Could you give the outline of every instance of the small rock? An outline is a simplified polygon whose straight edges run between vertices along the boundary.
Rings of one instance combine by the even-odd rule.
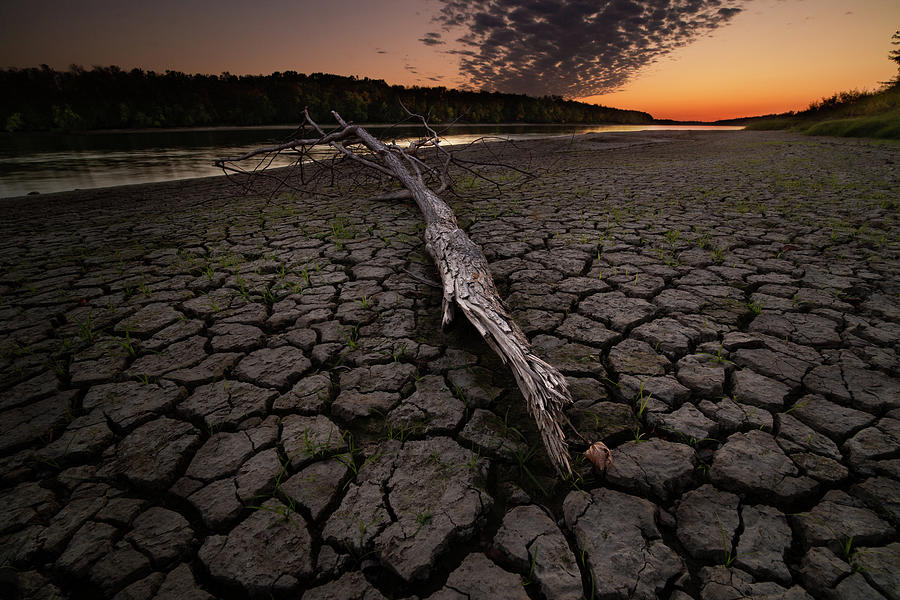
[[[111,525],[87,521],[77,530],[62,554],[55,563],[55,567],[63,572],[75,577],[85,577],[94,563],[113,549],[113,540],[117,534],[117,529]]]
[[[777,442],[786,452],[791,453],[799,451],[813,452],[837,460],[841,460],[841,454],[836,444],[826,436],[813,430],[791,415],[786,413],[777,414],[775,422],[778,430]]]
[[[709,419],[692,404],[686,403],[673,413],[661,413],[653,412],[647,414],[647,422],[650,426],[674,433],[686,442],[691,443],[707,440],[717,427],[717,423]]]
[[[267,402],[278,395],[277,391],[261,388],[244,382],[228,381],[221,381],[200,386],[185,400],[178,404],[176,412],[184,418],[202,420],[205,426],[213,430],[227,426],[233,427],[250,416],[261,416],[265,414]]]
[[[309,510],[313,520],[318,520],[342,489],[349,471],[348,466],[336,458],[312,463],[300,472],[292,476],[280,485],[280,491],[293,501]]]
[[[400,394],[395,392],[375,391],[368,393],[362,393],[354,389],[342,390],[332,405],[332,414],[343,423],[352,423],[358,419],[379,418],[383,419],[400,400]]]
[[[568,493],[563,506],[567,526],[575,535],[577,546],[584,549],[588,566],[593,576],[593,582],[599,597],[620,600],[656,600],[669,582],[686,570],[682,561],[663,541],[655,521],[656,506],[646,500],[601,487],[589,493],[579,491]]]
[[[194,533],[186,519],[179,514],[167,509],[156,507],[152,507],[137,517],[134,521],[132,531],[126,535],[126,539],[135,545],[141,551],[151,557],[156,565],[163,567],[187,556],[195,542]]]
[[[62,429],[70,412],[72,403],[75,399],[76,392],[72,391],[59,394],[20,408],[13,409],[0,414],[0,454],[5,455],[22,446],[39,441],[45,443],[52,441],[53,431],[58,428]]]
[[[835,588],[831,595],[834,600],[855,600],[859,599],[874,600],[885,600],[885,596],[878,593],[866,580],[864,575],[860,573],[854,573],[839,583]]]
[[[448,434],[454,432],[464,417],[465,405],[451,393],[441,376],[427,375],[416,381],[416,391],[388,414],[387,420],[391,428],[401,428],[401,433],[407,431],[423,432],[427,434],[440,433]]]
[[[161,417],[137,428],[120,442],[115,449],[104,454],[105,460],[109,460],[97,474],[101,476],[122,477],[134,485],[146,489],[159,489],[168,487],[175,480],[180,466],[200,442],[199,433],[192,425],[165,417]]]
[[[492,385],[492,372],[482,367],[467,367],[460,369],[452,369],[447,372],[447,378],[454,393],[468,405],[476,407],[485,408],[495,400],[503,390]]]
[[[887,477],[873,477],[851,487],[851,494],[862,499],[866,504],[888,518],[895,527],[900,526],[900,481]]]
[[[756,429],[772,431],[773,427],[773,417],[768,411],[753,405],[743,404],[726,397],[715,403],[708,400],[701,401],[698,409],[716,423],[719,431],[730,433],[745,429]]]
[[[877,590],[890,600],[900,600],[900,575],[896,567],[900,562],[900,542],[894,542],[883,547],[859,547],[852,556],[853,564]]]
[[[239,524],[226,536],[209,536],[199,551],[198,557],[213,578],[227,585],[238,586],[247,594],[253,597],[295,593],[299,585],[298,578],[305,578],[313,575],[312,550],[312,540],[303,518],[273,498]]]
[[[235,478],[235,485],[237,489],[237,495],[241,502],[246,502],[258,496],[271,487],[276,478],[282,473],[283,469],[276,449],[270,448],[259,453],[250,458],[240,467]]]
[[[602,322],[612,329],[621,332],[636,325],[649,320],[657,313],[657,307],[642,299],[629,297],[620,292],[611,292],[591,295],[579,304],[578,311],[588,317]]]
[[[385,600],[384,596],[375,588],[370,585],[361,572],[349,572],[336,580],[308,590],[302,596],[303,600]]]
[[[222,380],[226,372],[232,368],[243,355],[239,353],[216,353],[208,356],[205,360],[194,366],[170,372],[164,375],[165,379],[170,380],[181,385],[193,386],[212,383],[212,382]]]
[[[687,353],[690,349],[693,340],[697,339],[697,332],[684,326],[680,322],[670,318],[663,318],[636,327],[631,335],[638,340],[646,342],[672,360],[676,360]]]
[[[759,505],[757,506],[743,506],[741,513],[744,529],[737,546],[735,565],[745,570],[761,580],[773,580],[785,585],[791,585],[792,577],[784,561],[784,554],[791,547],[792,533],[785,516],[777,510],[767,506]]]
[[[230,479],[221,479],[208,484],[189,495],[187,499],[200,514],[205,525],[212,530],[220,529],[228,524],[238,517],[244,507],[238,498],[234,481]]]
[[[120,430],[127,431],[167,411],[185,396],[185,391],[177,385],[167,381],[151,384],[130,381],[126,382],[94,386],[87,392],[82,404],[84,411],[98,410]]]
[[[493,563],[481,553],[468,555],[459,567],[450,574],[444,588],[429,597],[429,600],[460,600],[468,598],[502,598],[510,600],[527,600],[528,596],[523,587],[519,576],[505,571]]]
[[[110,595],[130,583],[145,576],[151,572],[151,563],[145,555],[131,547],[128,543],[119,542],[112,550],[97,561],[91,568],[88,576],[92,583],[104,591],[106,595]]]
[[[342,448],[344,444],[344,433],[339,427],[323,415],[308,417],[297,415],[290,415],[282,421],[281,444],[293,468],[298,468],[312,461],[317,458],[332,454]]]
[[[182,563],[168,573],[152,600],[180,600],[189,598],[192,600],[214,600],[214,597],[198,587],[193,574],[187,563]]]
[[[194,336],[187,339],[171,344],[158,353],[147,354],[140,356],[134,361],[126,372],[127,375],[135,377],[157,377],[173,371],[185,369],[196,365],[207,358],[205,347],[207,339],[201,336]]]
[[[501,527],[494,539],[494,543],[514,565],[517,569],[528,570],[547,598],[580,600],[583,595],[581,576],[575,558],[564,537],[554,522],[538,507],[532,505],[513,508],[505,516]]]
[[[576,313],[571,313],[563,321],[555,330],[556,334],[569,338],[576,342],[587,344],[599,348],[608,348],[614,343],[618,342],[622,336],[618,333],[605,328],[602,324]]]
[[[744,403],[770,411],[779,412],[785,408],[784,403],[785,398],[790,392],[790,387],[776,380],[757,373],[749,369],[740,369],[733,374],[734,386],[733,397],[736,402]]]
[[[651,493],[664,500],[674,497],[687,487],[693,478],[696,460],[693,449],[685,444],[664,441],[656,437],[648,441],[629,441],[612,450],[612,464],[606,473],[607,479],[613,483],[646,494]]]
[[[726,363],[719,361],[716,357],[705,354],[692,354],[680,359],[676,366],[676,375],[680,383],[702,397],[709,398],[717,398],[723,395],[726,372]]]
[[[703,567],[700,572],[700,579],[702,584],[701,597],[705,600],[724,600],[744,598],[764,599],[775,598],[782,600],[814,600],[802,587],[795,585],[790,588],[785,588],[773,582],[755,582],[751,575],[737,568],[718,567]]]
[[[800,475],[796,466],[781,449],[770,434],[757,430],[744,433],[737,433],[730,436],[722,447],[716,451],[709,474],[712,482],[718,487],[741,494],[768,499],[775,498],[786,501],[796,500],[812,492],[817,486],[814,480]]]
[[[837,442],[841,442],[856,431],[865,427],[875,421],[875,417],[868,413],[838,405],[818,395],[806,395],[796,402],[792,408],[792,414],[814,429],[827,435]]]
[[[691,556],[697,559],[710,562],[722,563],[729,557],[733,557],[733,539],[739,523],[738,508],[739,498],[733,494],[716,490],[713,486],[707,484],[685,494],[678,505],[676,512],[678,538]]]
[[[739,366],[745,367],[787,385],[790,391],[798,389],[805,373],[811,365],[807,361],[765,348],[742,348],[735,351],[732,355],[732,360]],[[743,402],[755,403],[746,394],[738,396]],[[776,410],[774,399],[762,407]]]
[[[629,402],[633,401],[640,402],[641,393],[645,399],[649,397],[653,400],[661,401],[667,408],[679,406],[690,397],[691,391],[684,386],[672,375],[660,377],[621,375],[619,379],[617,390],[623,399]]]
[[[851,573],[851,568],[849,564],[837,557],[833,551],[825,547],[814,547],[809,549],[803,557],[798,571],[801,581],[808,590],[818,596],[825,597],[826,593],[834,588],[835,584],[845,576]]]
[[[895,533],[894,528],[870,510],[857,505],[858,501],[843,492],[833,491],[826,494],[825,499],[808,512],[794,516],[800,537],[806,547],[827,545],[837,552],[843,551],[842,545],[852,538],[853,544],[858,546],[871,545],[888,542]]]
[[[218,323],[209,329],[209,333],[213,336],[210,344],[213,352],[246,352],[258,348],[264,344],[265,336],[261,329],[256,326],[233,323]]]
[[[664,375],[671,365],[665,357],[656,353],[648,343],[629,338],[621,342],[612,348],[609,353],[609,363],[613,370],[620,375],[640,375],[659,376]]]
[[[305,377],[296,383],[291,390],[275,399],[273,403],[273,411],[311,415],[322,413],[331,398],[332,386],[330,378],[327,374],[321,373]]]
[[[195,454],[185,473],[186,476],[204,481],[208,481],[236,473],[242,464],[252,455],[254,448],[249,436],[244,432],[218,433],[209,438]]]
[[[127,333],[141,337],[147,336],[160,329],[178,320],[183,317],[182,313],[175,311],[169,303],[152,303],[143,307],[133,315],[116,324],[115,329],[117,333]]]
[[[278,348],[265,348],[252,352],[240,361],[237,365],[234,372],[236,377],[245,381],[265,387],[284,388],[288,386],[313,365],[301,350],[290,346],[283,346]]]

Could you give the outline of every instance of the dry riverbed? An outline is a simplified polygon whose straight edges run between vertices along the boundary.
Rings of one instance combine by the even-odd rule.
[[[250,196],[222,178],[69,193],[3,201],[0,237],[0,596],[27,598],[463,598],[546,599],[900,598],[900,226],[900,144],[759,132],[652,132],[583,136],[566,145],[533,141],[506,160],[531,154],[548,172],[505,197],[471,179],[460,183],[467,196],[451,201],[464,228],[483,247],[506,302],[540,354],[568,376],[576,401],[568,416],[584,436],[610,445],[613,463],[606,475],[594,475],[582,459],[572,480],[555,478],[511,375],[466,322],[442,333],[436,271],[424,251],[421,220],[413,204],[368,201],[363,193],[325,202],[291,194]],[[585,449],[573,433],[573,453]]]

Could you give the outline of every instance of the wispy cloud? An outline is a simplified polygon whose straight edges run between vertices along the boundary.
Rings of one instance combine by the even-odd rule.
[[[621,87],[643,66],[725,24],[741,11],[747,0],[442,0],[443,5],[437,20],[447,32],[463,31],[457,40],[464,48],[447,51],[459,56],[461,73],[472,87],[538,95],[551,94],[578,97],[609,92]],[[431,46],[443,43],[440,33],[427,33],[420,41]]]
[[[441,38],[441,34],[437,32],[427,32],[423,37],[417,40],[428,46],[433,46],[446,44]]]

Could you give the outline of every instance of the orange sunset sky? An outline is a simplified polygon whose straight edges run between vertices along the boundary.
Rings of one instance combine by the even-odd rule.
[[[206,73],[267,74],[275,71],[324,72],[374,78],[405,85],[439,85],[540,94],[551,93],[617,107],[647,111],[657,118],[711,120],[803,109],[813,100],[847,89],[875,89],[898,73],[887,57],[893,32],[900,29],[900,2],[893,0],[725,0],[692,4],[689,0],[553,0],[261,0],[255,3],[221,0],[217,3],[167,0],[139,3],[106,0],[44,1],[37,3],[0,3],[0,67],[30,67],[46,64],[61,70],[72,64]]]

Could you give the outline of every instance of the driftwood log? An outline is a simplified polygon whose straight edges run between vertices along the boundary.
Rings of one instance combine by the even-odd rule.
[[[406,189],[379,197],[380,199],[413,198],[424,216],[426,249],[433,259],[441,277],[443,292],[443,326],[448,326],[453,320],[456,305],[492,348],[510,367],[527,404],[527,408],[536,423],[549,457],[560,475],[570,475],[572,471],[562,425],[567,420],[563,410],[573,402],[566,380],[560,372],[535,354],[523,332],[511,317],[501,301],[483,252],[459,226],[452,209],[437,195],[447,187],[447,165],[450,157],[439,146],[438,136],[421,120],[430,136],[403,148],[393,143],[386,144],[358,125],[350,124],[333,112],[340,129],[326,134],[306,113],[306,120],[320,136],[316,138],[292,140],[280,145],[251,151],[242,156],[221,159],[215,163],[226,170],[233,163],[289,149],[300,151],[313,146],[329,145],[341,155],[400,182]],[[441,156],[445,156],[438,167],[430,166],[416,156],[416,150],[429,145]],[[347,147],[351,144],[362,145],[372,154],[361,153]],[[434,192],[426,183],[426,175],[438,184]]]

